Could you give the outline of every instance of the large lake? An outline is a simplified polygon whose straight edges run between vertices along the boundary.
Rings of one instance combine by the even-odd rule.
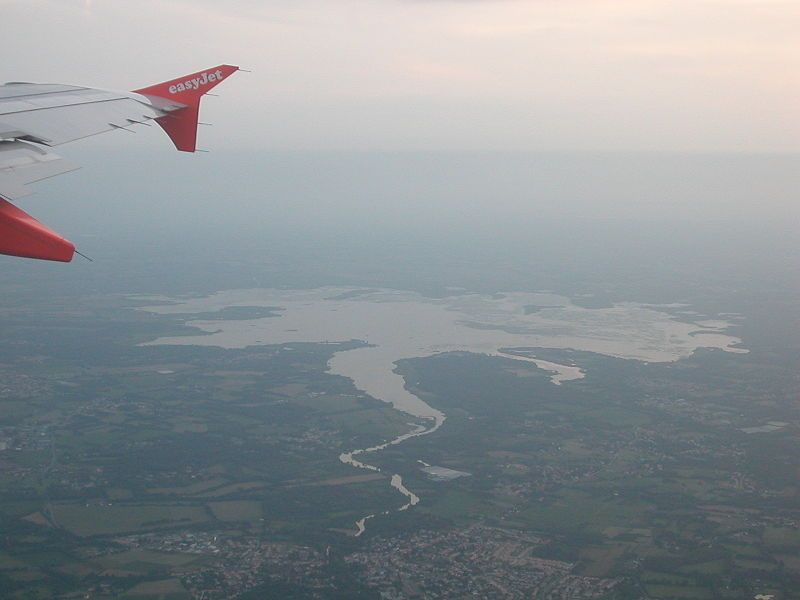
[[[588,309],[573,304],[568,298],[548,293],[460,294],[434,300],[409,291],[323,288],[308,290],[249,289],[220,292],[207,297],[184,299],[153,298],[162,304],[142,309],[161,314],[212,313],[235,307],[275,308],[275,316],[236,320],[191,320],[186,323],[206,334],[159,338],[148,345],[198,345],[231,348],[299,342],[342,342],[358,340],[369,345],[336,352],[329,363],[329,372],[350,378],[358,389],[407,413],[427,420],[427,425],[411,424],[408,432],[376,446],[341,453],[338,460],[355,468],[382,471],[378,466],[366,462],[366,456],[415,437],[432,434],[444,423],[446,416],[406,390],[404,379],[395,372],[396,361],[454,351],[477,353],[532,363],[550,374],[552,383],[558,385],[584,377],[581,365],[556,363],[530,356],[530,348],[571,349],[648,362],[675,361],[690,355],[699,348],[714,348],[729,352],[745,352],[739,339],[726,333],[730,323],[720,320],[692,321],[679,319],[653,306],[625,303],[608,308]],[[403,504],[393,510],[404,511],[420,502],[420,497],[406,487],[400,474],[391,474],[390,485],[403,495]],[[366,529],[366,522],[377,515],[372,513],[357,520],[352,535],[361,536]],[[524,355],[513,352],[515,348],[528,348]],[[690,310],[679,313],[689,319]]]
[[[697,348],[713,348],[728,352],[746,352],[739,339],[726,333],[730,324],[725,321],[691,321],[688,311],[680,319],[654,306],[623,302],[608,308],[584,308],[559,295],[545,293],[464,294],[431,299],[410,291],[327,288],[304,290],[252,289],[223,291],[203,298],[153,298],[153,302],[169,302],[141,309],[160,314],[188,314],[213,312],[232,307],[275,307],[277,316],[239,320],[192,320],[186,324],[207,334],[154,339],[149,345],[197,345],[230,348],[297,342],[337,342],[360,340],[370,345],[336,353],[329,363],[330,372],[350,378],[357,388],[413,416],[433,418],[440,424],[445,416],[406,390],[403,378],[394,371],[397,360],[430,356],[441,352],[462,351],[516,359],[505,350],[517,348],[572,349],[639,361],[668,362],[690,356]],[[582,377],[581,365],[562,365],[540,360],[539,366],[553,373],[554,384]]]

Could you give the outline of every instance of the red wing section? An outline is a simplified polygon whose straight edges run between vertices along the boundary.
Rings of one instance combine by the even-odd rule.
[[[148,97],[155,106],[163,105],[170,113],[156,120],[174,142],[177,149],[186,152],[195,152],[197,143],[197,132],[200,102],[203,96],[231,75],[238,71],[239,67],[227,65],[220,66],[134,91]],[[173,108],[177,104],[177,109]]]
[[[65,262],[70,262],[74,256],[75,248],[73,244],[45,226],[23,211],[0,197],[0,254],[22,257]]]

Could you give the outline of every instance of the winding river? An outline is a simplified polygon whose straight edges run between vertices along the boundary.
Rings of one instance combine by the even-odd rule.
[[[580,365],[565,365],[515,353],[514,348],[570,349],[647,362],[673,362],[689,356],[699,348],[712,348],[727,352],[746,352],[739,339],[726,333],[731,324],[721,319],[689,321],[690,316],[665,313],[655,306],[623,302],[607,308],[588,309],[573,304],[568,298],[550,293],[513,292],[493,295],[465,294],[430,299],[414,292],[393,290],[361,290],[354,288],[320,288],[308,290],[249,289],[222,291],[206,297],[182,298],[148,297],[155,305],[139,309],[160,314],[187,315],[220,311],[233,307],[274,308],[275,316],[246,319],[187,321],[187,325],[201,331],[199,335],[160,338],[142,345],[194,345],[230,348],[298,342],[361,341],[365,346],[336,352],[328,363],[330,373],[350,378],[356,388],[423,422],[397,438],[376,446],[342,453],[338,460],[355,468],[380,472],[379,468],[366,461],[366,456],[416,437],[432,434],[444,424],[446,416],[407,390],[402,376],[395,372],[397,361],[449,352],[468,352],[529,363],[550,373],[550,381],[556,385],[585,377]],[[404,485],[400,474],[392,474],[389,484],[405,498],[398,510],[405,511],[419,503],[421,499]],[[372,514],[357,520],[354,536],[362,535]]]
[[[357,460],[353,456],[381,451],[390,446],[399,444],[411,438],[434,433],[444,422],[445,418],[443,414],[441,418],[431,419],[431,426],[409,424],[414,428],[410,432],[403,434],[392,440],[383,444],[368,448],[356,450],[348,453],[342,453],[339,457],[340,461],[356,468],[382,472],[379,467]],[[402,475],[392,474],[390,481],[390,485],[407,498],[407,502],[396,510],[403,511],[419,503],[420,498],[403,485]],[[375,518],[376,514],[370,514],[357,521],[355,536],[357,537],[364,533],[367,519]],[[389,514],[388,510],[382,514]]]

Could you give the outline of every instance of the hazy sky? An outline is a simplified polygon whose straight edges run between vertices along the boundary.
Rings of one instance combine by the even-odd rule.
[[[227,61],[254,70],[226,83],[222,99],[208,99],[205,116],[222,126],[204,133],[204,141],[216,148],[231,146],[272,149],[579,150],[754,151],[800,151],[800,2],[794,0],[59,0],[0,0],[5,58],[0,69],[0,80],[56,81],[119,89],[131,89]]]

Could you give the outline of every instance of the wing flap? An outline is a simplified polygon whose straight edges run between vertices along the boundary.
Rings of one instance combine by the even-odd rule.
[[[35,182],[78,169],[79,167],[56,154],[36,145],[20,141],[0,141],[0,195],[8,199],[15,200],[33,193],[28,186]]]
[[[56,146],[123,127],[127,127],[133,122],[147,122],[167,113],[132,97],[123,97],[109,93],[107,100],[99,99],[95,96],[61,98],[61,104],[55,104],[56,100],[53,96],[48,97],[49,106],[36,106],[31,104],[24,110],[20,109],[16,100],[12,108],[0,103],[0,120],[3,124],[3,128],[17,132],[24,132],[24,136],[15,135],[14,137],[29,137],[50,146]]]

